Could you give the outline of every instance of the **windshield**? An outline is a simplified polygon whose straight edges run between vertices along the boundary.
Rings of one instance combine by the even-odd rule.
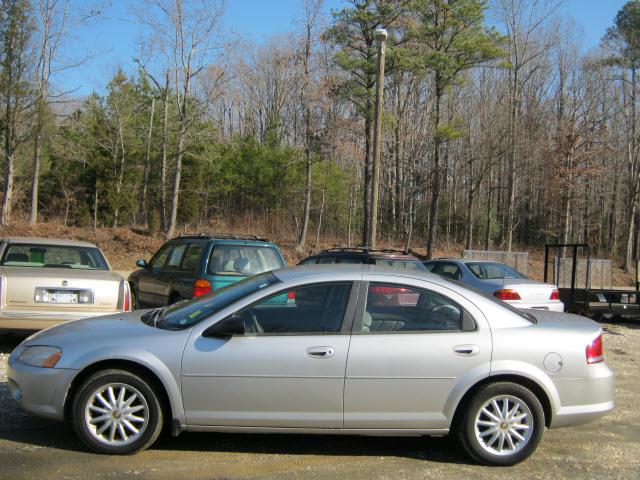
[[[24,267],[36,267],[77,269],[92,270],[108,270],[108,266],[101,252],[97,248],[38,244],[10,244],[5,250],[1,263],[3,266]]]
[[[261,246],[231,245],[218,245],[213,248],[210,256],[209,265],[209,273],[225,275],[253,275],[267,271],[280,269],[285,266],[280,256],[274,248]]]
[[[505,264],[492,262],[475,262],[465,264],[478,279],[486,280],[497,279],[526,279],[527,277]]]
[[[395,259],[375,258],[374,261],[376,265],[413,270],[423,271],[427,270],[425,266],[418,260]]]
[[[192,326],[246,296],[279,282],[277,278],[270,271],[256,276],[246,278],[238,282],[219,289],[207,295],[182,302],[160,309],[153,310],[144,314],[141,320],[148,324],[155,323],[156,327],[167,330],[183,330]]]

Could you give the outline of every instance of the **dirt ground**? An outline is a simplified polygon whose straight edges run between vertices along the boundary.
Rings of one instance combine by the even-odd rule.
[[[597,422],[584,426],[547,431],[536,453],[525,462],[510,468],[492,468],[476,465],[462,453],[453,440],[446,438],[392,438],[320,436],[184,433],[177,438],[165,437],[149,450],[130,457],[114,457],[89,453],[76,438],[69,425],[40,419],[18,409],[10,397],[6,381],[6,360],[19,339],[6,338],[0,346],[0,479],[112,479],[127,478],[160,479],[242,479],[251,478],[284,479],[294,478],[317,479],[337,478],[352,479],[443,479],[459,478],[492,479],[498,477],[505,479],[640,479],[640,364],[638,353],[640,346],[640,324],[603,324],[607,361],[616,374],[616,409]]]

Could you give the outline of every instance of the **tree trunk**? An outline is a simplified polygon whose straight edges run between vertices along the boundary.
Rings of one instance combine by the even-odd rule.
[[[427,251],[426,256],[428,260],[433,258],[434,248],[438,217],[438,205],[440,193],[441,180],[440,165],[440,148],[441,142],[439,129],[440,125],[440,111],[441,101],[443,94],[442,88],[438,85],[439,81],[438,76],[436,80],[435,105],[434,120],[434,147],[432,193],[432,197],[429,212],[427,239]]]
[[[169,227],[167,233],[167,238],[172,238],[174,237],[177,224],[177,215],[179,203],[179,196],[181,176],[185,131],[183,126],[181,125],[178,137],[176,156],[175,175],[174,180],[171,211]]]
[[[9,152],[6,157],[5,174],[5,179],[4,200],[2,210],[2,215],[1,222],[3,226],[8,226],[10,221],[12,207],[14,175],[14,156],[11,147],[7,146],[5,151]]]
[[[148,225],[149,221],[149,214],[147,206],[147,197],[150,168],[150,160],[151,144],[153,128],[153,123],[155,108],[155,97],[152,96],[151,101],[147,137],[144,167],[143,180],[141,192],[141,214],[145,225]]]
[[[162,232],[168,229],[166,214],[166,186],[168,146],[168,124],[169,102],[168,96],[169,92],[169,73],[167,70],[165,81],[165,87],[162,94],[163,108],[163,116],[161,156],[160,183],[160,215]]]
[[[515,218],[516,184],[517,179],[516,173],[518,150],[518,130],[520,93],[519,88],[519,80],[518,71],[513,71],[512,90],[510,101],[509,142],[508,170],[507,195],[506,224],[506,249],[509,253],[512,249]]]
[[[370,224],[370,199],[371,177],[371,159],[370,155],[371,145],[371,130],[372,126],[371,111],[371,102],[368,98],[366,104],[365,131],[365,145],[364,168],[363,208],[363,220],[362,245],[366,245]]]
[[[316,236],[315,240],[314,249],[316,248],[319,242],[320,235],[324,210],[325,198],[325,191],[323,188],[322,191],[321,203],[318,222]]]
[[[304,106],[305,137],[304,140],[304,151],[306,163],[306,181],[303,219],[302,226],[296,247],[296,250],[301,251],[304,249],[308,228],[311,205],[312,183],[312,170],[311,147],[312,134],[311,125],[311,113],[309,93],[310,83],[309,61],[311,54],[311,46],[312,36],[311,25],[307,22],[304,62],[304,85],[302,99]]]

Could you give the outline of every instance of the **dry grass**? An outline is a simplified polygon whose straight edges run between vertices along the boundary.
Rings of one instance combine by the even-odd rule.
[[[135,269],[135,260],[139,258],[149,259],[166,240],[164,235],[130,227],[110,228],[104,227],[96,229],[90,228],[66,227],[60,222],[52,221],[39,224],[32,228],[25,222],[16,222],[1,233],[6,236],[31,236],[83,240],[94,243],[100,247],[114,269],[126,271]],[[299,253],[295,248],[295,229],[287,226],[265,221],[261,218],[248,218],[231,222],[213,222],[206,226],[201,226],[197,230],[193,227],[184,227],[180,233],[207,232],[232,232],[244,234],[252,234],[270,239],[278,243],[289,265],[294,265],[313,252],[345,243],[338,238],[322,237],[314,249],[315,233],[310,231],[306,249]],[[544,265],[544,248],[529,249],[529,274],[531,278],[542,280]],[[612,273],[613,285],[617,287],[630,287],[635,285],[635,271],[626,274],[618,267],[621,263],[619,259],[613,259],[614,267]],[[453,243],[435,249],[435,257],[459,257],[463,249],[462,245]],[[423,247],[415,247],[410,250],[415,255],[424,258],[427,250]],[[393,247],[402,249],[402,244],[392,244],[382,241],[378,246],[382,248]]]

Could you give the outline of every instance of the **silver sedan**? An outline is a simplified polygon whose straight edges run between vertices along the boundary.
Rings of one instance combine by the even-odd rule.
[[[442,435],[453,432],[471,457],[485,464],[506,465],[522,461],[536,449],[545,429],[589,422],[613,409],[613,374],[604,362],[601,327],[593,321],[573,315],[540,311],[525,312],[432,274],[363,266],[300,267],[261,274],[197,299],[163,308],[72,322],[37,333],[18,346],[9,358],[8,381],[12,396],[24,409],[48,418],[71,421],[81,440],[91,449],[110,454],[129,454],[151,446],[167,423],[175,436],[182,431],[315,433],[370,435]]]

